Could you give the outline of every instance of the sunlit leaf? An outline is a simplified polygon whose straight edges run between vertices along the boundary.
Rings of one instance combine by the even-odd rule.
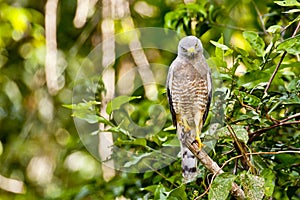
[[[133,166],[140,162],[142,159],[146,157],[151,155],[151,153],[142,153],[142,154],[135,156],[137,155],[133,155],[130,157],[130,161],[126,162],[124,165],[125,168]]]
[[[223,44],[221,44],[217,42],[211,40],[210,42],[215,46],[218,48],[222,49],[224,51],[231,49],[227,46]]]
[[[293,9],[289,10],[284,12],[285,13],[293,13],[300,12],[300,9]]]
[[[254,50],[256,53],[256,55],[261,57],[265,54],[264,53],[265,44],[263,40],[257,33],[249,31],[245,31],[244,33],[243,31],[243,36],[248,42]]]
[[[219,175],[218,175],[213,182],[212,186],[209,192],[208,199],[211,200],[226,200],[228,196],[232,186],[233,181],[234,181],[236,176],[230,173],[223,173]]]
[[[281,1],[275,1],[273,2],[281,6],[300,6],[300,3],[296,0],[285,0]]]
[[[280,31],[282,27],[279,25],[272,25],[274,26],[270,26],[267,30],[267,32],[274,33],[279,32]]]
[[[285,51],[290,54],[296,55],[300,54],[300,35],[297,36],[293,38],[290,38],[284,41],[277,46],[277,50],[281,51]]]
[[[264,195],[264,191],[265,191],[264,187],[265,181],[264,183],[264,178],[247,173],[244,173],[240,174],[241,183],[243,187],[243,189],[245,193],[246,198],[253,200],[259,200],[263,199]]]

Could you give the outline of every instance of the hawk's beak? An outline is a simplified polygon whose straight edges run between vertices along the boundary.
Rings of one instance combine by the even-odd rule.
[[[194,47],[190,47],[188,50],[188,54],[192,56],[193,57],[195,53],[195,48]]]

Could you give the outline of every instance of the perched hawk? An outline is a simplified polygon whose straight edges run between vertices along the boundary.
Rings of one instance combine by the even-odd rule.
[[[187,36],[180,40],[178,47],[178,55],[171,65],[169,69],[167,81],[167,93],[174,126],[177,128],[177,134],[181,144],[182,170],[184,182],[189,182],[194,180],[197,175],[197,159],[189,149],[185,145],[183,142],[184,138],[189,137],[193,138],[195,143],[196,141],[200,149],[201,149],[203,145],[199,137],[201,132],[202,127],[206,119],[209,109],[212,91],[212,83],[210,70],[203,55],[203,49],[201,41],[196,36]]]

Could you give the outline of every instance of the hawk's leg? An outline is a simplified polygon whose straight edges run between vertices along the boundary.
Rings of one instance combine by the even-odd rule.
[[[199,149],[201,150],[204,145],[204,143],[203,145],[200,139],[200,136],[203,123],[202,122],[203,112],[199,111],[201,112],[196,113],[195,117],[194,118],[195,123],[196,127],[196,137],[194,142],[197,142],[198,144]]]
[[[178,122],[183,128],[182,127],[182,131],[185,133],[187,133],[191,131],[191,129],[186,119],[185,118],[181,118],[183,119]]]
[[[196,139],[195,140],[198,144],[199,149],[201,150],[204,145],[201,141],[200,136],[201,132],[198,125],[197,127],[196,125]]]

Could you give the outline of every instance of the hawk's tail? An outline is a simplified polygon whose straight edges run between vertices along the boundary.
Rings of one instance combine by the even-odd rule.
[[[186,183],[187,183],[195,180],[198,174],[197,162],[197,158],[194,155],[185,145],[182,145],[181,149],[182,157],[182,172],[185,184]]]
[[[183,174],[184,183],[187,183],[195,180],[198,174],[197,159],[195,156],[182,141],[184,138],[185,137],[194,137],[195,133],[196,135],[195,130],[192,130],[187,133],[184,133],[184,129],[179,126],[177,126],[177,133],[180,141],[181,147],[182,168],[182,176]]]

